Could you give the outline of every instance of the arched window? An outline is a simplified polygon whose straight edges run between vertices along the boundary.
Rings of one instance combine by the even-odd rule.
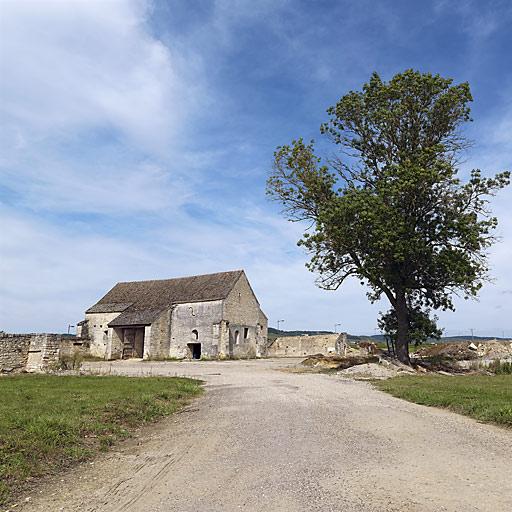
[[[198,331],[194,329],[193,331],[192,329],[192,335],[194,340],[198,340]]]
[[[235,342],[237,344],[239,344],[239,340],[240,334],[238,330],[236,330],[234,334]]]

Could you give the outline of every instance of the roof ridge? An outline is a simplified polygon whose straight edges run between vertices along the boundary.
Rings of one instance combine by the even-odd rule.
[[[218,275],[224,274],[239,273],[244,273],[244,269],[236,269],[238,270],[233,270],[216,272],[204,274],[199,274],[183,276],[176,277],[172,278],[156,279],[138,280],[130,281],[120,281],[115,284],[138,283],[146,283],[164,281],[171,281],[181,279],[186,279],[198,277],[202,277]]]

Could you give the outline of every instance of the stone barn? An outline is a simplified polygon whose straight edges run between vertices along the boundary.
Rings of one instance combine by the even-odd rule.
[[[243,270],[163,280],[124,282],[118,283],[102,298],[85,312],[85,320],[78,323],[77,336],[89,337],[91,355],[109,359],[132,358],[200,358],[257,357],[266,354],[267,334],[267,320]]]

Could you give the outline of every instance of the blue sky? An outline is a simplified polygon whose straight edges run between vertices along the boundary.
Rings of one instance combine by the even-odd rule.
[[[388,307],[384,304],[369,305],[358,282],[350,282],[337,292],[320,291],[304,265],[308,257],[295,244],[304,226],[283,221],[278,206],[265,199],[264,187],[275,147],[298,136],[320,139],[318,127],[325,118],[325,109],[350,89],[359,88],[375,70],[386,79],[408,67],[437,73],[472,84],[474,121],[466,131],[475,143],[465,156],[461,173],[478,166],[486,175],[512,167],[512,4],[507,1],[265,1],[222,0],[144,1],[4,1],[0,3],[0,272],[0,329],[14,332],[61,331],[82,318],[83,311],[117,281],[160,278],[245,268],[272,326],[281,318],[286,328],[333,329],[336,322],[351,333],[375,333],[377,312]],[[479,302],[457,301],[457,312],[439,315],[448,335],[464,332],[512,336],[512,282],[510,262],[512,251],[511,187],[494,200],[502,241],[490,254],[494,283],[484,288]]]

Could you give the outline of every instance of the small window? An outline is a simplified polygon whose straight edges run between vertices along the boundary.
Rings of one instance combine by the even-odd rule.
[[[236,330],[234,335],[235,339],[235,343],[238,344],[239,342],[239,332],[240,331]]]
[[[247,328],[244,328],[244,339],[248,339],[249,333],[249,328],[245,327]]]
[[[193,331],[192,329],[192,335],[194,340],[198,340],[198,331],[194,329]]]

